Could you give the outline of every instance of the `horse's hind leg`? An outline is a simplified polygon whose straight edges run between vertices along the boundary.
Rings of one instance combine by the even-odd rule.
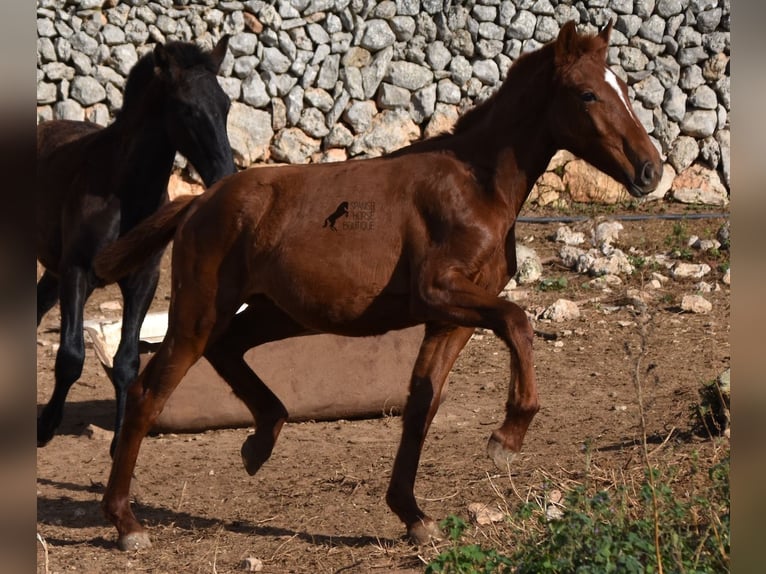
[[[251,369],[244,359],[244,353],[255,346],[301,334],[305,329],[276,307],[269,303],[252,305],[234,317],[228,327],[205,352],[205,356],[238,397],[244,402],[254,416],[256,432],[246,438],[241,450],[244,465],[249,475],[254,475],[270,456],[282,427],[288,416],[286,408],[279,399]]]
[[[441,533],[435,522],[418,507],[414,494],[414,485],[421,452],[427,432],[440,404],[443,385],[454,362],[473,332],[472,328],[440,327],[427,323],[425,337],[420,349],[413,371],[408,398],[404,409],[402,437],[395,460],[386,500],[392,511],[405,523],[409,537],[418,544],[426,543],[432,538],[441,538]]]
[[[141,325],[151,304],[157,285],[159,277],[159,259],[162,255],[157,255],[141,270],[118,282],[123,298],[124,309],[120,343],[113,359],[112,382],[114,386],[116,402],[115,409],[114,435],[110,448],[110,453],[113,457],[125,410],[125,406],[128,386],[137,378],[139,367],[139,338]]]
[[[60,345],[55,362],[55,385],[53,395],[42,411],[37,421],[37,446],[43,446],[51,440],[62,419],[64,405],[70,388],[79,378],[82,372],[85,356],[83,325],[84,304],[94,288],[89,282],[87,271],[78,267],[71,267],[61,279],[60,293],[61,309],[61,324]]]
[[[58,302],[59,296],[59,279],[46,269],[37,284],[37,324],[39,327],[42,317]]]

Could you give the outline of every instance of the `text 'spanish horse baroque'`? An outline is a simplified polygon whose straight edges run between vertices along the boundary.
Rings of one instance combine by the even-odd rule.
[[[368,336],[425,323],[425,336],[415,364],[403,418],[403,429],[386,499],[416,543],[439,535],[437,524],[418,507],[413,491],[423,441],[440,402],[444,382],[457,356],[476,327],[491,328],[510,350],[511,378],[504,423],[489,437],[488,454],[502,467],[521,447],[525,432],[539,408],[532,357],[533,331],[521,307],[496,296],[516,270],[514,226],[518,213],[532,187],[558,149],[566,148],[623,183],[634,197],[654,190],[662,171],[661,158],[628,103],[626,87],[604,64],[611,24],[597,36],[580,36],[571,22],[563,27],[556,41],[517,59],[498,93],[459,119],[453,133],[425,140],[386,157],[333,164],[271,167],[248,170],[221,181],[199,197],[180,197],[97,258],[96,272],[112,281],[173,239],[172,293],[167,334],[162,345],[129,393],[129,403],[103,502],[105,513],[118,529],[120,548],[147,547],[151,542],[129,507],[129,487],[141,442],[164,403],[192,364],[204,355],[252,411],[257,431],[246,439],[241,450],[246,470],[253,475],[269,457],[288,413],[282,403],[247,365],[242,354],[255,345],[308,333],[323,332],[351,336]],[[333,231],[323,223],[347,201],[348,213]]]
[[[55,361],[55,391],[38,418],[37,439],[39,447],[50,442],[59,424],[68,391],[81,375],[84,360],[83,311],[86,300],[100,283],[92,272],[92,261],[97,251],[127,231],[167,201],[167,186],[177,150],[188,158],[208,186],[236,171],[226,129],[226,122],[230,101],[218,84],[216,75],[227,50],[228,37],[224,37],[209,54],[188,43],[161,44],[135,64],[127,79],[123,107],[112,124],[105,128],[89,122],[58,120],[41,123],[37,129],[36,203],[37,257],[45,270],[37,286],[37,323],[60,299],[61,315],[60,345]],[[113,362],[113,382],[116,394],[115,440],[122,421],[127,387],[137,377],[139,362],[139,330],[157,287],[160,253],[156,253],[118,282],[124,301],[121,340]]]

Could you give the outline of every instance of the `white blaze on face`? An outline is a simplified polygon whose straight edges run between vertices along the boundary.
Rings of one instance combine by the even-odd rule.
[[[609,68],[605,68],[605,81],[614,89],[630,115],[637,124],[641,125],[628,102],[623,91],[620,86],[616,75]]]

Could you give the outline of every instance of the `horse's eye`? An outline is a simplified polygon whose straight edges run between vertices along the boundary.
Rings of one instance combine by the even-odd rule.
[[[588,91],[581,93],[581,98],[584,102],[588,103],[596,101],[597,99],[594,93],[589,91]]]

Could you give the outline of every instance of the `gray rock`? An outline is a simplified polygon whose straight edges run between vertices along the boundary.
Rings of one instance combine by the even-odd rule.
[[[420,10],[420,0],[396,0],[396,10],[397,14],[402,15],[416,16]]]
[[[666,22],[659,15],[655,14],[641,23],[638,32],[640,37],[659,44],[662,43],[666,28]]]
[[[536,25],[536,19],[535,15],[527,10],[519,10],[516,14],[506,32],[507,36],[519,40],[526,40],[532,38],[533,36]]]
[[[251,73],[241,84],[242,94],[242,98],[245,103],[256,108],[261,108],[266,106],[270,103],[271,98],[267,91],[266,86],[258,73]]]
[[[387,21],[380,19],[375,19],[367,22],[360,43],[361,46],[373,52],[376,52],[387,47],[392,46],[396,40],[396,36]]]
[[[555,39],[558,35],[560,27],[556,19],[551,16],[540,16],[538,18],[534,34],[534,38],[541,43],[546,43]],[[502,39],[503,35],[498,38],[495,39]],[[501,31],[503,29],[498,26]]]
[[[354,102],[347,109],[342,116],[343,118],[356,134],[361,134],[367,131],[371,125],[372,119],[378,111],[374,102],[367,100],[366,101]]]
[[[372,61],[369,65],[362,68],[362,82],[364,90],[364,97],[367,99],[372,98],[377,90],[380,83],[386,74],[387,69],[392,60],[393,54],[393,47],[388,47],[375,55]]]
[[[653,12],[655,8],[655,0],[634,0],[633,12],[643,19],[649,18]]]
[[[494,86],[499,82],[500,76],[497,64],[492,60],[478,60],[473,63],[472,70],[473,76],[480,80],[484,85]]]
[[[218,77],[218,83],[231,101],[235,101],[239,100],[242,94],[242,82],[239,78],[225,77]]]
[[[541,260],[534,249],[522,244],[516,244],[516,257],[517,271],[515,275],[516,281],[520,284],[532,284],[539,280],[542,275],[543,269]]]
[[[711,110],[715,110],[718,105],[717,97],[713,89],[706,85],[701,85],[694,90],[688,100],[691,105],[698,109]]]
[[[258,74],[257,69],[261,61],[254,55],[250,55],[248,56],[242,56],[235,59],[233,64],[232,73],[237,77],[245,80],[254,74]]]
[[[406,145],[420,137],[420,131],[414,123],[407,112],[402,110],[385,110],[373,118],[369,130],[361,136],[356,139],[349,149],[350,155],[365,155],[369,157],[373,157],[392,152]]]
[[[718,27],[722,19],[722,12],[721,8],[715,8],[710,10],[706,10],[696,15],[696,27],[702,34],[714,32]]]
[[[37,18],[37,33],[38,37],[54,37],[56,34],[56,30],[53,21],[47,18]]]
[[[681,72],[681,68],[674,58],[669,56],[660,56],[654,60],[655,69],[654,70],[654,74],[666,89],[678,84]]]
[[[678,63],[682,66],[689,66],[705,60],[707,57],[707,53],[702,45],[689,48],[683,48],[679,50],[676,56]]]
[[[706,83],[700,67],[696,65],[684,67],[681,73],[678,84],[681,88],[687,91],[691,91],[700,86]]]
[[[272,97],[277,96],[285,96],[297,83],[297,79],[289,74],[276,74],[270,71],[266,71],[261,74],[262,80],[266,83],[267,91]]]
[[[350,94],[343,88],[340,93],[336,93],[335,99],[332,108],[326,113],[326,122],[328,127],[331,128],[336,124],[347,107],[351,99]]]
[[[725,185],[729,188],[731,187],[730,174],[731,166],[730,161],[731,156],[730,133],[728,129],[717,130],[715,137],[717,142],[718,142],[721,154],[721,165],[723,177]]]
[[[40,62],[55,62],[57,59],[57,53],[53,42],[50,38],[42,37],[37,39],[37,53]],[[70,45],[70,51],[71,49],[71,43]]]
[[[72,99],[84,106],[89,106],[106,99],[106,92],[102,85],[96,80],[90,77],[84,76],[77,76],[72,81],[70,88],[70,95]]]
[[[442,102],[448,104],[460,104],[461,95],[460,88],[454,84],[451,80],[445,78],[439,81],[437,85],[437,98],[438,102]]]
[[[541,318],[550,320],[554,322],[562,322],[574,320],[580,318],[580,312],[577,303],[566,299],[558,299],[543,311]]]
[[[336,54],[331,54],[326,57],[321,66],[317,78],[317,87],[327,90],[331,90],[334,88],[339,76],[340,55]]]
[[[125,31],[121,28],[112,24],[106,24],[103,28],[101,33],[104,42],[109,45],[115,45],[124,43],[126,39]]]
[[[427,46],[426,51],[426,61],[432,70],[444,70],[452,59],[452,54],[442,41],[435,41]]]
[[[688,136],[682,136],[677,138],[671,149],[667,156],[668,161],[677,173],[681,173],[695,161],[699,154],[699,147],[695,138]]]
[[[300,86],[295,86],[290,91],[283,99],[286,109],[286,121],[289,126],[294,126],[298,124],[304,108],[304,100],[305,90]]]
[[[54,119],[59,119],[79,121],[83,121],[85,118],[85,113],[83,107],[76,101],[69,99],[65,99],[54,104],[53,109],[53,113]]]
[[[633,85],[636,98],[647,108],[652,109],[660,106],[663,102],[665,95],[665,89],[655,76],[651,75],[645,79]]]
[[[284,74],[289,70],[291,63],[290,59],[281,52],[278,48],[272,47],[265,47],[260,65],[261,70],[273,72],[276,74]]]
[[[657,0],[656,7],[656,11],[661,17],[666,18],[681,13],[685,8],[683,0]]]
[[[353,143],[354,137],[352,133],[342,124],[335,124],[330,130],[328,134],[324,139],[323,142],[325,149],[330,148],[345,148],[349,146]]]
[[[483,22],[479,24],[478,31],[479,37],[494,40],[503,40],[505,36],[505,29],[498,25],[491,22]],[[544,30],[550,31],[551,28],[557,25],[553,19],[549,17],[549,25],[544,26]]]
[[[711,110],[693,110],[687,112],[680,125],[681,132],[687,135],[698,138],[703,138],[714,134],[718,121],[716,112]]]
[[[333,98],[326,90],[319,88],[307,88],[304,93],[304,98],[311,106],[320,110],[323,112],[329,112],[333,105]]]
[[[257,35],[250,33],[240,33],[231,37],[229,41],[228,47],[234,57],[252,55],[254,54],[258,42]]]
[[[362,79],[362,74],[360,69],[355,67],[345,67],[340,71],[339,76],[345,87],[348,91],[352,98],[360,100],[364,99],[365,97]]]
[[[55,83],[43,82],[37,82],[37,104],[40,105],[56,103],[57,98],[57,89]]]
[[[377,101],[379,109],[385,109],[406,108],[410,105],[411,95],[409,90],[384,82],[379,87]]]
[[[410,16],[402,15],[398,15],[389,21],[389,25],[395,36],[397,41],[407,41],[411,39],[415,33],[416,27],[416,21]]]
[[[704,263],[698,264],[682,262],[676,262],[670,271],[671,275],[674,279],[685,279],[689,278],[696,279],[700,279],[711,271],[710,266]]]
[[[320,139],[326,136],[329,132],[325,122],[325,118],[321,111],[315,108],[305,108],[302,113],[298,125],[304,133],[314,138]]]
[[[73,49],[92,57],[98,50],[99,44],[96,40],[89,36],[84,32],[78,32],[69,39]]]
[[[42,70],[47,79],[55,82],[63,79],[72,80],[75,76],[75,70],[63,63],[59,62],[51,62],[42,66]]]
[[[138,61],[138,55],[134,45],[130,44],[121,44],[111,48],[110,54],[111,58],[111,63],[114,69],[123,76],[127,76]]]
[[[385,75],[384,79],[397,86],[413,91],[420,89],[433,81],[433,72],[427,68],[410,62],[391,62]]]
[[[435,110],[436,100],[436,84],[430,84],[413,94],[411,104],[410,115],[416,124],[420,124],[432,116]]]
[[[640,32],[641,32],[641,37],[646,37],[646,31],[641,30],[642,26],[642,20],[637,16],[631,14],[623,15],[618,16],[613,30],[620,32],[626,36],[631,38]],[[613,42],[610,37],[610,44],[613,45],[618,45]],[[663,28],[664,30],[664,21],[661,21]]]
[[[516,13],[516,8],[511,0],[502,0],[498,7],[497,17],[496,22],[504,28],[508,28],[511,24],[512,20]]]
[[[142,45],[146,43],[149,37],[149,33],[147,25],[143,21],[132,19],[127,22],[125,29],[125,37],[127,41],[135,45]]]
[[[619,58],[622,68],[626,71],[640,71],[646,69],[648,62],[648,58],[640,49],[628,46],[620,48]]]
[[[286,128],[278,133],[274,139],[270,149],[272,157],[278,161],[293,164],[304,164],[309,162],[312,155],[320,151],[320,141],[310,137],[298,128]]]
[[[266,159],[269,153],[269,145],[274,134],[270,115],[267,111],[253,109],[246,105],[238,102],[233,102],[227,120],[227,129],[235,161],[238,166],[245,168],[258,161]]]
[[[475,4],[471,10],[471,14],[477,21],[482,22],[494,22],[497,16],[498,10],[496,6],[477,4]]]
[[[452,81],[459,87],[464,85],[473,75],[473,68],[468,60],[462,56],[455,56],[451,61],[449,67]]]
[[[682,121],[686,112],[686,105],[687,97],[684,91],[676,85],[669,87],[665,93],[663,101],[663,109],[670,119],[676,122]]]

